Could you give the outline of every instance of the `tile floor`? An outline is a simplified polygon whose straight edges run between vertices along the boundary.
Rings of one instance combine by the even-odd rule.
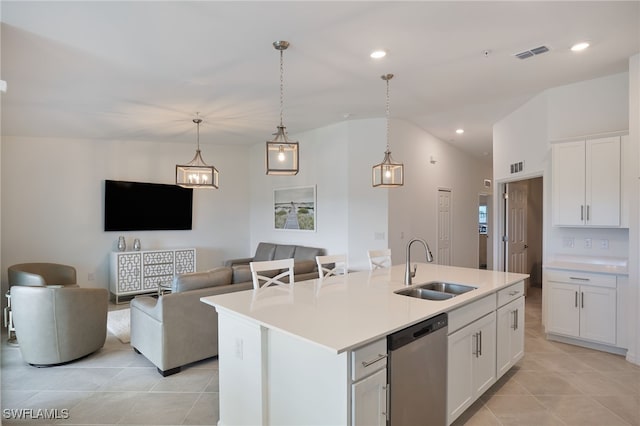
[[[72,425],[215,425],[218,419],[218,363],[214,358],[189,366],[176,375],[162,378],[151,363],[110,334],[102,350],[80,361],[59,367],[37,369],[23,363],[18,348],[8,346],[2,335],[0,389],[2,424],[39,425],[59,424]],[[526,300],[526,356],[456,421],[454,425],[574,425],[579,426],[640,425],[640,367],[628,363],[622,357],[549,341],[543,338],[540,324],[541,290],[533,288]],[[70,418],[53,421],[5,419],[5,409],[36,409],[48,408],[67,409]]]

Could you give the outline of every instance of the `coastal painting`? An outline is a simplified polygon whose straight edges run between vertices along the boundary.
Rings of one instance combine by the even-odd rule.
[[[312,231],[316,231],[316,190],[315,186],[307,186],[305,187],[283,188],[274,189],[274,223],[275,229],[282,230],[289,230]]]

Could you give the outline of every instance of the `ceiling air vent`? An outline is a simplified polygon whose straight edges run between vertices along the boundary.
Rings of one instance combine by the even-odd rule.
[[[549,51],[549,49],[545,46],[540,46],[529,50],[523,51],[514,55],[515,56],[520,59],[526,59],[532,57],[532,56],[541,54]]]

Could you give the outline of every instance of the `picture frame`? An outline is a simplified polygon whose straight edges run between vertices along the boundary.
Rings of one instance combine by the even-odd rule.
[[[317,205],[316,204],[316,185],[305,186],[274,189],[273,199],[274,229],[287,231],[315,232],[317,227],[316,216]]]

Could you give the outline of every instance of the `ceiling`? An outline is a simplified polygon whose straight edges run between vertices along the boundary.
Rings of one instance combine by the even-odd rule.
[[[640,2],[585,1],[555,2],[395,2],[304,2],[219,2],[209,1],[187,2],[42,2],[2,0],[0,13],[2,18],[0,79],[7,81],[8,89],[2,96],[2,136],[166,141],[195,143],[194,115],[201,112],[201,144],[262,144],[276,129],[279,119],[279,55],[271,42],[285,39],[292,44],[284,54],[284,123],[291,135],[345,120],[385,116],[385,83],[379,77],[387,72],[396,74],[390,82],[391,116],[411,122],[442,140],[491,162],[492,125],[536,94],[548,88],[628,70],[628,58],[640,51]],[[543,45],[551,50],[523,61],[513,54]],[[586,39],[592,46],[579,54],[570,51],[569,46]],[[380,47],[389,53],[381,60],[370,59],[369,52]],[[456,135],[456,128],[464,128],[464,135]]]

